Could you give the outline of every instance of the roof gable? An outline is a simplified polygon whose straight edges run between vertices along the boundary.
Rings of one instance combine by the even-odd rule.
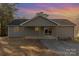
[[[36,16],[36,17],[28,21],[26,21],[20,24],[22,26],[55,26],[58,25],[54,22],[53,22],[46,18],[41,16]]]

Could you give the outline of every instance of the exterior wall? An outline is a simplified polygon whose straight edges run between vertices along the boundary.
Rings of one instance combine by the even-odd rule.
[[[70,38],[74,39],[74,27],[72,26],[60,26],[56,28],[56,32],[57,36],[58,37],[62,39],[65,39]]]
[[[34,27],[21,27],[18,29],[25,29],[23,31],[19,32],[14,32],[13,29],[17,26],[11,26],[13,27],[9,26],[8,29],[8,36],[11,37],[15,37],[28,36],[46,36],[44,33],[44,28],[42,28],[40,32],[38,31],[39,32],[35,31]],[[52,27],[52,35],[50,36],[54,37],[53,36],[55,37],[59,37],[64,39],[67,38],[71,37],[73,40],[74,36],[74,27],[70,26],[72,27],[68,26],[60,26],[62,27],[58,26],[60,27]]]
[[[41,28],[41,30],[39,31],[34,31],[36,30],[32,27],[33,28],[29,27],[25,27],[26,34],[24,35],[29,36],[45,36],[44,29],[45,28]],[[52,30],[52,35],[50,36],[55,36],[55,26]]]
[[[8,29],[8,36],[11,37],[15,37],[28,36],[46,36],[44,32],[44,27],[42,27],[40,31],[35,31],[35,28],[33,27],[20,27],[20,29],[24,29],[24,30],[20,32],[16,32],[12,29],[16,29],[14,28],[18,26],[11,26],[13,27],[9,26]],[[52,27],[52,35],[50,36],[56,36],[56,32],[55,27]]]
[[[16,32],[14,31],[15,27],[18,27],[16,26],[8,26],[8,36],[11,37],[20,37],[25,35],[24,31],[18,32]],[[22,29],[23,29],[23,27],[19,27]]]
[[[57,27],[52,27],[52,36],[53,36],[57,37],[56,28]]]
[[[32,27],[20,27],[20,29],[24,29],[25,30],[20,32],[16,32],[12,29],[15,29],[16,26],[14,26],[10,27],[12,26],[8,27],[8,36],[11,37],[15,37],[28,36],[42,36],[43,35],[43,31],[39,32],[34,31],[34,28]]]
[[[42,31],[38,32],[40,31],[34,31],[36,30],[32,27],[26,27],[24,28],[25,32],[25,36],[38,36],[42,35]]]

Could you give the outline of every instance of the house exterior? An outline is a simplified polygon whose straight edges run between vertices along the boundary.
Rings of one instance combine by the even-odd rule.
[[[74,30],[75,24],[74,24],[71,22],[65,19],[49,19],[45,17],[39,16],[37,16],[31,19],[16,19],[9,23],[8,28],[8,37],[24,37],[28,39],[74,39]]]

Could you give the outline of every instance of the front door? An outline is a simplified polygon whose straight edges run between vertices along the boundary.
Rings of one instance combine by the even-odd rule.
[[[45,27],[44,30],[44,34],[47,35],[52,35],[52,28],[50,27]]]
[[[51,37],[52,33],[52,28],[50,27],[35,27],[35,33],[38,35],[50,35]]]

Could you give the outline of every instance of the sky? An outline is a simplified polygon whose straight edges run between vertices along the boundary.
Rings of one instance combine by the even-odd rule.
[[[34,17],[36,13],[41,12],[43,12],[49,15],[49,18],[65,18],[72,19],[73,20],[78,18],[79,14],[79,3],[19,3],[19,5],[18,3],[16,7],[18,8],[18,9],[16,13],[17,16],[20,17],[18,16],[23,17],[30,18]]]

